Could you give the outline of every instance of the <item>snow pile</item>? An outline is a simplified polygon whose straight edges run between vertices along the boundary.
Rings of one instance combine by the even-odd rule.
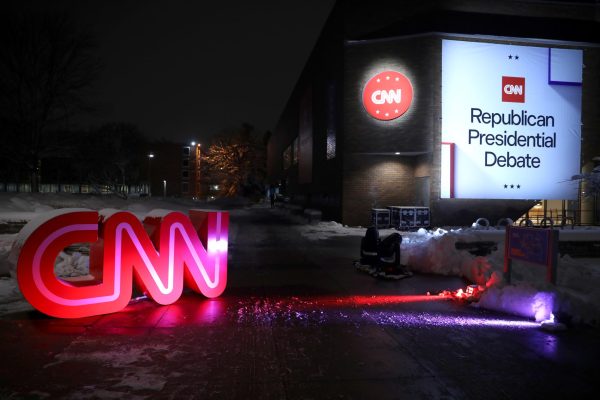
[[[31,305],[24,299],[18,287],[17,282],[15,279],[7,277],[0,277],[0,315],[24,311],[29,311],[33,309]]]
[[[492,279],[494,283],[500,278],[492,266],[485,257],[475,256],[466,251],[456,251],[456,241],[467,241],[476,239],[468,234],[469,230],[454,230],[448,231],[441,229],[429,232],[421,228],[417,233],[417,238],[407,240],[403,240],[402,251],[408,254],[407,264],[413,272],[429,273],[463,277],[471,282],[484,286]]]
[[[13,241],[8,255],[3,266],[0,266],[0,270],[7,271],[14,278],[16,278],[16,267],[21,249],[29,236],[42,225],[53,218],[70,212],[83,211],[91,211],[87,209],[82,209],[68,208],[66,209],[60,209],[47,211],[40,215],[37,215],[26,224],[15,237]]]
[[[600,259],[574,259],[567,255],[558,259],[556,287],[546,282],[546,270],[545,266],[513,261],[512,270],[512,281],[510,285],[503,281],[504,251],[504,231],[495,229],[483,230],[478,227],[458,230],[451,230],[445,233],[441,230],[431,231],[420,230],[414,239],[401,248],[409,254],[408,265],[412,271],[464,277],[468,281],[487,287],[477,306],[488,309],[505,312],[542,321],[548,319],[552,313],[562,319],[594,325],[600,325]],[[456,249],[456,242],[476,242],[479,241],[493,241],[497,243],[497,250],[484,257],[471,255],[468,251],[460,251]],[[599,230],[587,230],[577,231],[561,231],[561,235],[576,237],[583,241],[587,236],[595,238]]]
[[[55,264],[55,275],[61,277],[76,277],[88,275],[89,271],[89,256],[88,256],[76,251],[71,254],[68,254],[64,252],[60,252]]]
[[[534,317],[536,321],[540,322],[549,319],[554,310],[555,298],[555,293],[549,292],[539,291],[531,286],[523,284],[518,284],[499,287],[492,287],[487,289],[476,306],[483,308],[505,312],[529,318]]]
[[[7,275],[9,273],[8,260],[12,246],[17,234],[5,234],[0,236],[0,276]]]
[[[322,240],[326,240],[332,237],[355,236],[364,236],[365,228],[359,227],[351,227],[332,221],[323,221],[316,224],[304,225],[300,225],[296,227],[298,229],[302,236],[312,241]],[[380,236],[384,237],[396,231],[393,229],[380,229]]]
[[[15,280],[7,277],[2,277],[0,280],[0,291],[1,295],[0,298],[2,303],[8,303],[17,301],[22,299],[22,296],[19,290]]]

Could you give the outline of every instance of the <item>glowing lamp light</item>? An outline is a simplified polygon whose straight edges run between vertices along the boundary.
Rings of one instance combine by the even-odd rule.
[[[27,238],[20,252],[17,267],[17,278],[21,292],[30,304],[43,313],[60,318],[76,318],[110,313],[122,310],[131,300],[133,280],[145,294],[159,304],[173,304],[181,295],[184,283],[193,290],[210,298],[219,296],[225,289],[227,278],[227,244],[229,217],[227,212],[191,210],[189,218],[180,212],[169,212],[160,217],[147,217],[143,224],[130,212],[117,212],[105,219],[100,219],[97,211],[68,210],[60,214],[48,213]],[[90,242],[90,273],[96,280],[84,284],[68,282],[54,276],[54,263],[58,254],[67,246],[80,242]]]
[[[480,290],[478,285],[468,285],[466,289],[466,294],[469,296],[476,296],[479,294]]]
[[[445,290],[439,293],[439,296],[444,297],[453,298],[461,300],[465,300],[470,302],[473,301],[477,301],[485,289],[484,287],[477,285],[468,285],[464,291],[461,287],[455,291],[451,291]]]

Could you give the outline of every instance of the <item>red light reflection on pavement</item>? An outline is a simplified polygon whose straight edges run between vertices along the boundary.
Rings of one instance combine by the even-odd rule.
[[[408,303],[425,302],[449,300],[443,296],[413,295],[378,295],[376,296],[352,296],[346,299],[342,299],[342,302],[348,302],[349,304],[353,304],[361,306],[371,306],[388,305]]]
[[[215,323],[223,316],[226,308],[224,302],[220,299],[211,299],[207,300],[201,299],[186,298],[186,299],[175,304],[170,305],[156,326],[159,327],[174,327],[184,325],[197,325]]]
[[[456,300],[454,296],[442,293],[438,295],[357,295],[336,296],[330,295],[298,296],[228,296],[212,299],[202,299],[193,294],[185,295],[176,303],[166,306],[160,306],[148,299],[140,299],[133,301],[121,312],[90,318],[64,320],[51,318],[32,320],[29,325],[33,325],[37,331],[48,333],[78,333],[130,335],[145,334],[156,328],[173,328],[191,326],[199,326],[223,323],[233,323],[267,325],[277,324],[288,325],[318,325],[325,324],[338,320],[351,320],[355,323],[373,323],[389,325],[426,326],[521,327],[536,327],[540,324],[516,318],[465,313],[457,313],[454,307],[452,313],[448,314],[438,307],[428,308],[427,303]],[[415,304],[414,308],[409,304]]]

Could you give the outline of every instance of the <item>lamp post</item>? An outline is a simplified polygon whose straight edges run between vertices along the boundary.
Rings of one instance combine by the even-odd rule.
[[[151,177],[151,161],[154,157],[154,155],[153,153],[149,153],[148,156],[148,194],[150,198],[151,196],[151,184],[152,186]]]

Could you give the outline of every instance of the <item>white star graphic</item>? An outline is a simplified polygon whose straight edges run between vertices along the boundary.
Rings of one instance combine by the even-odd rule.
[[[395,109],[395,113],[398,113],[400,111],[397,109]]]
[[[388,76],[386,76],[386,80],[389,80],[391,78]]]
[[[388,115],[389,117],[389,113],[385,113],[386,118]]]
[[[381,112],[378,110],[376,110],[376,114],[379,114]]]
[[[396,76],[395,81],[399,81],[399,77],[397,77]]]
[[[381,80],[379,78],[375,81],[380,82]]]

